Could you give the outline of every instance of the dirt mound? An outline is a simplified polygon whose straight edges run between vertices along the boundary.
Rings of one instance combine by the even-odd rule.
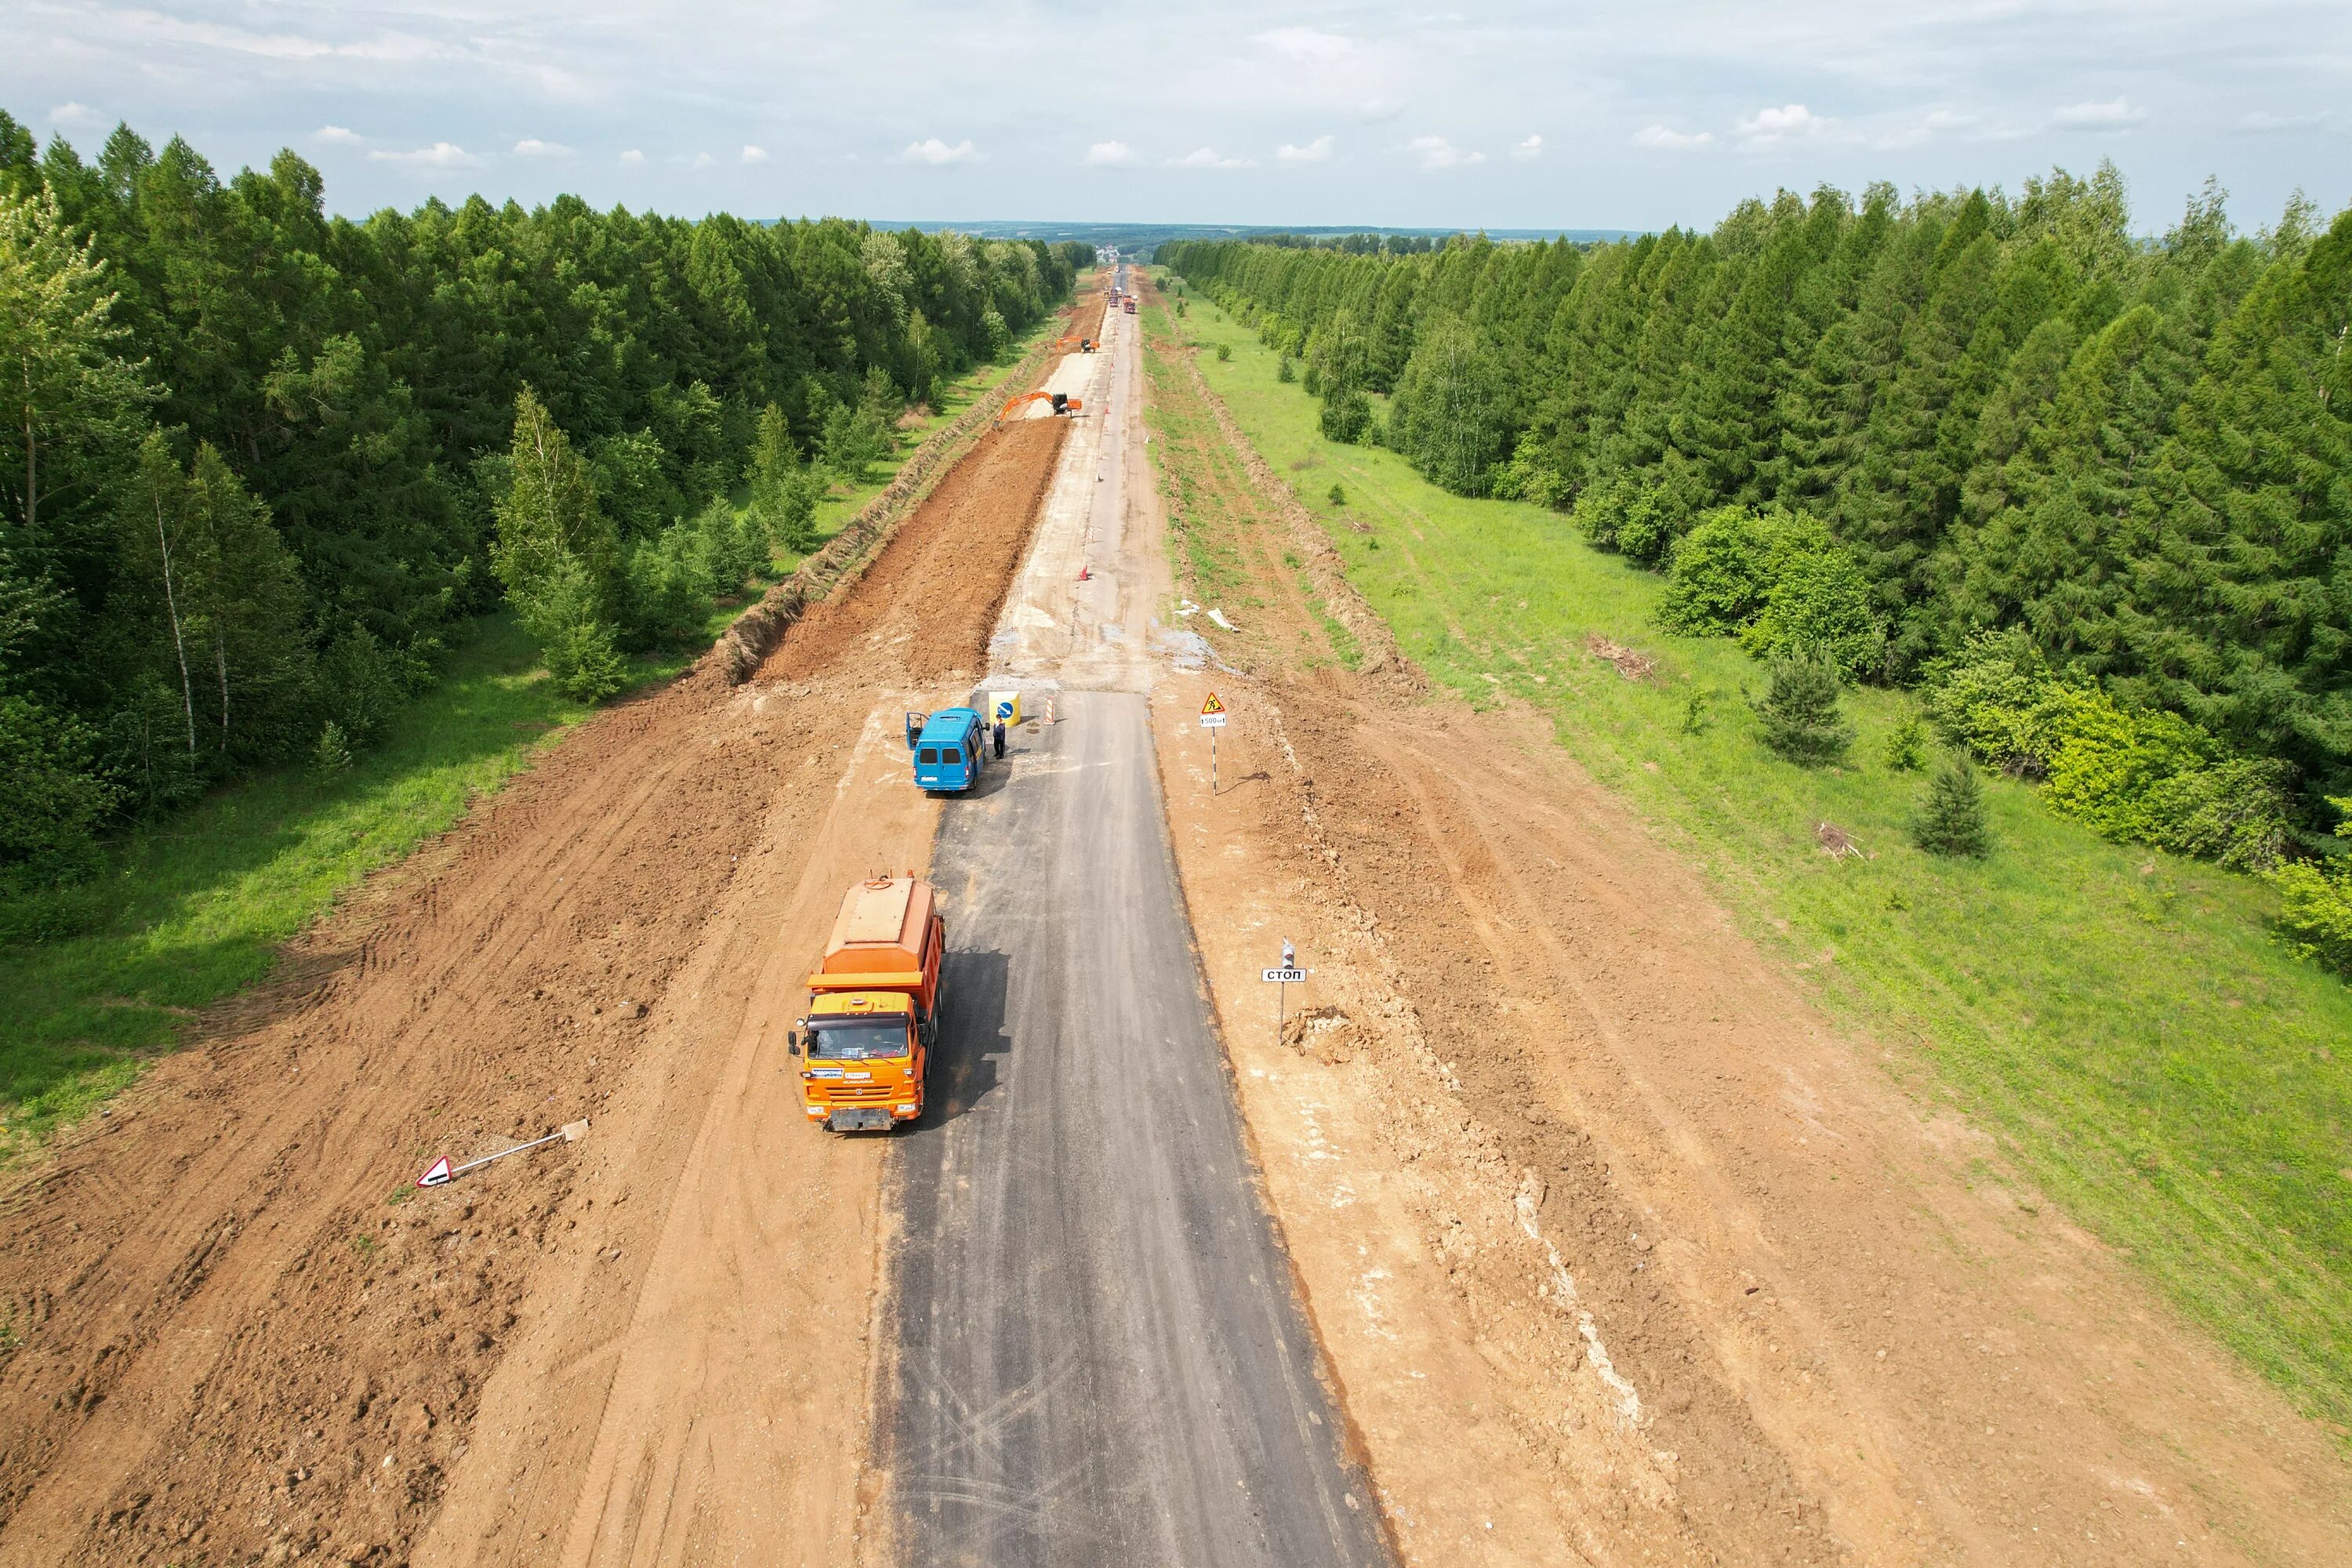
[[[597,716],[429,853],[387,875],[289,956],[310,983],[269,1018],[158,1064],[137,1098],[0,1206],[0,1307],[22,1341],[0,1363],[0,1563],[406,1560],[480,1436],[472,1429],[486,1382],[536,1321],[542,1277],[586,1268],[625,1327],[724,1056],[691,1021],[713,951],[770,952],[782,894],[736,897],[741,871],[787,891],[884,692],[982,665],[991,618],[1021,552],[1061,433],[1047,424],[992,437],[903,525],[865,577],[792,629],[770,658],[784,686],[741,693],[712,665]],[[610,1312],[582,1316],[583,1342],[552,1347],[567,1403],[595,1412],[594,1378],[615,1376]],[[433,1156],[478,1157],[584,1115],[594,1122],[585,1140],[523,1153],[434,1194],[412,1186]],[[590,1469],[593,1423],[575,1447],[554,1442],[526,1457],[534,1489],[561,1511]],[[856,1406],[863,1384],[781,1369]],[[523,1561],[547,1553],[526,1531],[498,1551]],[[687,1300],[724,1300],[728,1288],[686,1280]],[[621,1146],[643,1163],[609,1172],[604,1151]],[[758,1491],[766,1475],[719,1489]],[[734,1385],[708,1396],[742,1405]]]
[[[816,605],[758,669],[762,683],[812,679],[870,641],[883,628],[919,615],[926,632],[897,651],[910,677],[927,681],[950,670],[978,670],[1020,550],[1051,477],[1067,424],[1060,420],[1017,421],[990,432],[933,490],[924,505],[927,527],[898,532],[858,577],[856,591]]]

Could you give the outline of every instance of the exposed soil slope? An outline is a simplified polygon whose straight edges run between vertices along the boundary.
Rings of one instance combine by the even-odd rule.
[[[442,1561],[662,1561],[790,1541],[814,1563],[847,1556],[865,1396],[862,1337],[878,1152],[810,1136],[784,1098],[777,1025],[799,1002],[792,984],[852,867],[927,853],[932,820],[901,780],[895,715],[911,690],[974,669],[1061,435],[1053,424],[992,435],[898,531],[863,577],[785,635],[765,682],[734,689],[706,668],[588,723],[465,826],[310,942],[295,967],[311,984],[257,1026],[159,1065],[140,1098],[0,1207],[0,1292],[24,1341],[0,1368],[0,1563],[407,1561],[450,1492],[466,1502],[429,1545]],[[434,1153],[468,1159],[585,1115],[591,1131],[425,1194],[409,1185]],[[737,1184],[756,1137],[775,1160]],[[734,1310],[747,1287],[766,1293],[757,1322]]]
[[[1958,1122],[1927,1117],[1885,1074],[1878,1045],[1840,1036],[1730,923],[1701,882],[1555,749],[1539,723],[1419,697],[1312,524],[1227,420],[1221,434],[1251,470],[1247,490],[1200,466],[1235,521],[1197,491],[1190,515],[1255,600],[1233,637],[1203,626],[1227,662],[1223,794],[1208,795],[1187,689],[1165,693],[1162,754],[1185,884],[1230,1034],[1270,1032],[1255,975],[1276,933],[1297,936],[1318,1014],[1276,1056],[1236,1047],[1273,1194],[1313,1287],[1318,1255],[1359,1251],[1358,1278],[1312,1292],[1326,1339],[1406,1543],[1428,1561],[1540,1561],[1551,1528],[1589,1562],[2337,1563],[2352,1555],[2347,1468],[2332,1444],[2007,1172],[1990,1142]],[[1522,1494],[1490,1496],[1486,1522],[1426,1484],[1482,1447],[1549,1474],[1550,1521]],[[1476,1357],[1400,1310],[1434,1277]],[[1412,1213],[1418,1235],[1380,1231],[1384,1198]],[[1363,677],[1341,669],[1330,626],[1363,650]]]

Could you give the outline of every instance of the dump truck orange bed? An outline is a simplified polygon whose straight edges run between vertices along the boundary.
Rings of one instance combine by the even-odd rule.
[[[808,977],[808,989],[819,994],[846,991],[899,991],[914,995],[920,1012],[928,1016],[934,1009],[944,942],[943,923],[935,920],[935,895],[929,884],[917,879],[877,878],[853,886],[845,896],[820,968]]]

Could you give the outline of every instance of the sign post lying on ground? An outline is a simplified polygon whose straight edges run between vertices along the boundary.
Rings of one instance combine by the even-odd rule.
[[[1219,697],[1213,691],[1208,694],[1201,712],[1200,724],[1210,732],[1212,748],[1212,774],[1213,796],[1218,793],[1217,731],[1225,726],[1226,710]]]
[[[576,1142],[588,1130],[589,1121],[584,1119],[564,1125],[553,1133],[454,1167],[446,1155],[438,1159],[415,1184],[421,1188],[430,1188],[449,1184],[457,1175],[512,1154],[556,1141]]]

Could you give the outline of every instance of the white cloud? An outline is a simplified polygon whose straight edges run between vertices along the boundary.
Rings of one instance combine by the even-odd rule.
[[[1259,33],[1254,40],[1286,60],[1301,65],[1318,65],[1350,60],[1358,57],[1360,47],[1356,41],[1342,35],[1304,26],[1288,26]]]
[[[2325,110],[2289,116],[2265,110],[2246,112],[2232,127],[2233,132],[2242,134],[2265,134],[2319,128],[2328,124],[2330,114]]]
[[[512,149],[516,155],[528,158],[562,159],[572,157],[575,150],[567,145],[533,138],[527,138],[517,142]]]
[[[460,146],[443,140],[423,148],[408,151],[372,150],[368,155],[373,161],[443,169],[478,168],[483,165],[483,160],[467,152]]]
[[[1186,168],[1216,169],[1234,169],[1253,166],[1255,161],[1244,157],[1226,157],[1222,155],[1212,146],[1203,146],[1181,157],[1167,160],[1169,166]]]
[[[1835,121],[1826,117],[1816,115],[1804,104],[1792,103],[1784,106],[1765,108],[1751,118],[1738,121],[1737,130],[1744,141],[1755,145],[1767,145],[1788,140],[1815,135],[1834,127]]]
[[[345,127],[331,124],[322,126],[313,133],[312,140],[322,144],[343,145],[356,144],[363,140],[359,134]]]
[[[1974,117],[1937,109],[1915,121],[1885,122],[1874,126],[1862,139],[1872,147],[1882,150],[1897,150],[1922,144],[1940,133],[1963,128],[1974,123]]]
[[[1522,160],[1532,159],[1540,156],[1544,144],[1541,134],[1531,134],[1523,141],[1514,145],[1511,150],[1511,156]]]
[[[619,154],[618,162],[623,165],[634,167],[645,165],[646,159],[642,150],[632,148],[625,151]]]
[[[1453,145],[1447,138],[1436,135],[1424,135],[1412,139],[1407,144],[1407,150],[1414,153],[1422,167],[1433,170],[1470,165],[1484,162],[1486,155],[1480,152],[1466,152]]]
[[[1661,124],[1651,124],[1635,132],[1632,139],[1633,144],[1644,148],[1661,150],[1689,150],[1714,145],[1716,139],[1712,133],[1705,131],[1693,133],[1677,132]]]
[[[751,144],[746,144],[742,147],[739,160],[745,164],[756,164],[764,163],[769,161],[770,155],[763,148]]]
[[[1129,145],[1120,141],[1112,140],[1094,143],[1089,146],[1083,160],[1087,165],[1100,167],[1118,167],[1133,165],[1138,160],[1138,155]]]
[[[1328,133],[1318,137],[1303,146],[1285,142],[1276,150],[1276,157],[1278,162],[1301,163],[1321,163],[1329,160],[1335,146],[1335,137]]]
[[[899,162],[942,165],[978,161],[982,155],[969,138],[950,146],[937,137],[931,137],[920,142],[909,143],[899,156]]]
[[[89,106],[77,100],[69,100],[55,107],[48,113],[48,120],[55,124],[67,127],[98,128],[104,123],[103,117]]]
[[[690,162],[690,167],[697,169],[706,169],[715,165],[717,160],[707,151],[697,152]]]
[[[2103,132],[2123,131],[2145,120],[2148,112],[2144,109],[2131,105],[2126,98],[2119,96],[2113,100],[2080,103],[2057,109],[2051,116],[2053,123],[2063,128]]]

